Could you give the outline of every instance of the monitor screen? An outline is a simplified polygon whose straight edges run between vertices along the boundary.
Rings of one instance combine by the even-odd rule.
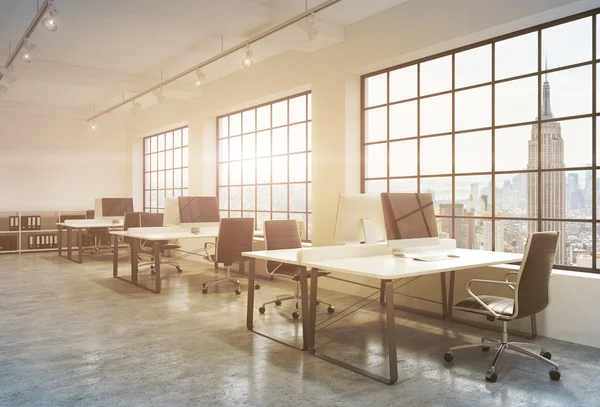
[[[124,216],[128,212],[133,212],[133,198],[102,198],[101,202],[102,206],[102,217],[120,217]]]
[[[339,196],[335,228],[335,243],[356,243],[361,242],[374,243],[385,240],[385,227],[380,196],[376,194],[340,194]]]
[[[179,197],[179,211],[180,223],[214,222],[220,222],[220,216],[218,208],[218,202],[217,197]]]
[[[389,240],[410,239],[438,237],[437,224],[436,220],[434,203],[432,195],[428,193],[381,193],[381,201],[385,222],[386,232]]]

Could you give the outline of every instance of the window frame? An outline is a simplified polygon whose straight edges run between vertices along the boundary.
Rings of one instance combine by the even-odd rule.
[[[481,219],[491,222],[491,248],[496,251],[497,221],[510,221],[535,222],[539,231],[543,230],[543,222],[559,221],[565,226],[569,223],[579,223],[591,225],[592,233],[591,251],[592,263],[591,268],[569,265],[556,264],[554,268],[576,271],[598,273],[600,264],[596,257],[598,247],[597,232],[600,220],[597,205],[598,186],[596,177],[600,174],[597,159],[597,124],[600,120],[600,115],[597,97],[600,62],[598,52],[600,8],[591,10],[506,34],[362,75],[361,80],[361,152],[360,173],[361,193],[365,193],[367,181],[384,181],[389,192],[392,180],[416,180],[417,192],[421,192],[422,179],[433,178],[450,177],[452,184],[452,215],[437,215],[438,219],[449,219],[452,223],[452,232],[451,237],[456,238],[457,220],[464,219]],[[542,124],[555,122],[559,123],[578,119],[591,119],[592,155],[591,166],[570,167],[566,165],[560,169],[542,168]],[[591,218],[569,219],[566,213],[564,219],[543,218],[542,185],[543,175],[555,171],[561,171],[566,178],[570,172],[592,171],[592,211]],[[548,119],[542,118],[542,89],[545,75],[580,67],[590,67],[592,71],[591,76],[591,113]],[[542,41],[542,30],[589,17],[591,20],[592,49],[591,58],[585,61],[548,69],[544,68]],[[537,126],[538,141],[537,146],[537,169],[525,169],[496,171],[496,130],[519,127],[520,126]],[[537,78],[537,117],[533,120],[515,123],[496,125],[496,85],[525,78]],[[519,174],[537,174],[537,216],[514,217],[508,216],[497,216],[496,198],[497,192],[496,177]],[[497,42],[537,32],[537,69],[530,73],[496,79],[495,46]],[[491,216],[472,216],[456,215],[456,177],[484,175],[491,177]],[[456,172],[456,135],[472,133],[477,131],[489,131],[491,135],[491,170],[482,172]],[[491,89],[491,126],[456,130],[456,92],[472,89],[482,89],[488,85]],[[458,88],[455,86],[456,74],[456,54],[485,46],[491,46],[491,80]],[[452,168],[449,174],[421,175],[421,141],[427,138],[448,135],[452,138]],[[452,127],[449,132],[421,135],[421,101],[430,97],[451,94]],[[421,95],[420,82],[421,63],[449,56],[452,60],[452,85],[450,90],[429,94]],[[390,139],[390,106],[413,101],[417,102],[417,132],[415,137]],[[417,168],[415,176],[390,176],[390,143],[406,140],[416,140]],[[390,73],[399,69],[416,66],[416,97],[390,102]],[[367,168],[366,145],[385,145],[387,149],[387,172],[385,176],[367,178]],[[366,137],[367,110],[386,107],[387,114],[386,135],[384,140],[367,142]],[[367,79],[386,73],[386,85],[387,95],[385,103],[367,106]]]

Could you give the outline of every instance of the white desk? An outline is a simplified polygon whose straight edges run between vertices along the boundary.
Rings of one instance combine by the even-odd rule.
[[[450,272],[451,276],[450,298],[445,306],[451,308],[453,300],[452,296],[454,271],[521,261],[523,256],[519,254],[458,249],[448,251],[461,257],[435,261],[425,262],[393,256],[390,249],[381,245],[348,245],[299,249],[293,249],[298,257],[293,260],[293,252],[286,250],[242,253],[245,256],[299,265],[301,272],[301,284],[306,286],[307,268],[311,268],[310,304],[306,304],[308,297],[302,293],[303,325],[304,347],[316,356],[387,384],[396,383],[398,376],[395,325],[394,290],[392,281],[408,277]],[[381,304],[386,306],[389,377],[383,377],[318,352],[315,347],[318,280],[317,275],[318,270],[333,271],[342,274],[381,279],[382,290],[385,294],[385,302],[381,299]],[[247,328],[253,331],[254,293],[249,292],[247,315]],[[252,259],[250,266],[250,287],[254,284],[255,265]],[[306,325],[306,310],[309,309],[309,321]],[[445,291],[445,282],[442,289]]]
[[[149,290],[155,293],[161,293],[160,259],[161,253],[160,247],[161,241],[170,240],[209,238],[217,238],[217,232],[209,232],[191,233],[190,228],[174,227],[148,227],[146,228],[132,228],[127,231],[119,231],[110,233],[113,237],[113,277],[118,278],[122,280],[145,289],[147,288],[138,284],[138,255],[142,240],[154,242],[153,247],[154,269],[155,285],[154,290]],[[118,277],[118,245],[120,237],[126,237],[129,241],[131,252],[131,281]]]
[[[115,222],[111,220],[95,219],[76,219],[74,220],[67,220],[56,224],[58,231],[58,255],[78,263],[82,263],[83,259],[83,235],[82,231],[88,228],[122,228],[123,224],[123,220]],[[72,234],[73,230],[77,230],[78,261],[72,258]],[[62,255],[62,229],[66,229],[67,233],[67,256]]]

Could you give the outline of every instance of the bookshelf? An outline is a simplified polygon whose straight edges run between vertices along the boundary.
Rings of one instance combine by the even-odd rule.
[[[85,211],[18,211],[14,212],[0,212],[0,254],[17,254],[30,252],[51,251],[58,249],[58,230],[55,223],[70,219],[85,219]],[[88,239],[84,238],[84,246],[92,246],[94,243],[93,239]],[[66,231],[63,231],[63,248],[66,248]]]

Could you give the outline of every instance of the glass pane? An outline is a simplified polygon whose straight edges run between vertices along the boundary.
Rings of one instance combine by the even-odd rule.
[[[365,145],[365,170],[366,178],[372,178],[387,177],[387,146],[386,142],[381,144],[371,145]]]
[[[150,155],[145,155],[144,160],[144,171],[146,171],[146,172],[151,170],[151,162]]]
[[[228,149],[229,139],[221,139],[223,140],[219,140],[219,161],[221,162],[228,161]]]
[[[168,132],[165,136],[165,148],[168,149],[172,149],[173,147],[173,134],[172,132]]]
[[[152,172],[151,175],[151,181],[150,185],[151,189],[157,189],[158,187],[158,173],[156,172]]]
[[[272,129],[272,139],[273,143],[272,148],[272,155],[285,154],[288,152],[287,144],[288,138],[287,131],[288,127],[281,127],[283,128]]]
[[[173,182],[174,184],[173,175],[173,170],[169,170],[165,171],[165,176],[166,180],[165,184],[165,188],[169,189],[173,188]],[[226,180],[228,179],[226,178],[225,178]]]
[[[491,185],[491,175],[478,175],[474,176],[457,176],[455,179],[455,214],[463,216],[491,216],[491,206],[492,202]]]
[[[284,220],[288,219],[288,217],[287,213],[281,213],[273,212],[271,216],[273,220]]]
[[[450,90],[452,86],[452,56],[447,56],[429,61],[420,64],[420,96]]]
[[[238,114],[234,114],[229,117],[229,124],[230,136],[233,136],[241,134],[242,129],[241,128],[242,123],[241,122],[241,115],[239,112]]]
[[[385,104],[387,101],[387,73],[383,73],[378,75],[366,78],[365,83],[365,103],[366,107],[368,107]]]
[[[150,148],[151,138],[149,137],[144,139],[144,154],[146,154],[150,153]]]
[[[150,187],[150,173],[146,172],[148,173],[145,173],[144,182],[144,189],[149,189]]]
[[[234,137],[229,139],[230,143],[229,148],[230,149],[229,154],[229,160],[240,160],[241,158],[241,137],[237,136],[239,137]]]
[[[415,137],[417,136],[417,123],[418,119],[417,106],[416,100],[411,102],[408,102],[396,104],[389,107],[390,115],[390,139],[397,139]]]
[[[420,171],[421,175],[446,174],[452,173],[452,136],[439,136],[441,137],[422,138],[420,141]]]
[[[230,180],[230,185],[240,185],[241,183],[241,163],[240,161],[230,162],[229,174]]]
[[[592,175],[591,171],[578,171],[574,172],[558,171],[542,173],[542,217],[554,219],[586,219],[591,218],[592,195],[591,193],[591,179]],[[589,190],[586,191],[586,180],[588,180],[588,186]]]
[[[591,119],[578,119],[559,122],[542,123],[542,168],[592,167],[592,124]]]
[[[165,135],[163,134],[161,134],[157,136],[158,142],[158,150],[161,151],[165,149]]]
[[[456,219],[456,235],[457,247],[470,249],[492,251],[492,221],[483,219]]]
[[[156,208],[158,205],[158,198],[157,191],[153,190],[155,191],[151,191],[150,198],[150,206],[154,208]]]
[[[168,150],[164,152],[165,156],[165,168],[168,169],[172,169],[173,167],[173,150]]]
[[[492,100],[491,93],[491,86],[485,86],[464,91],[456,92],[455,97],[455,129],[459,131],[487,127],[491,127]]]
[[[390,179],[390,192],[398,192],[417,193],[418,189],[418,185],[417,178],[411,178],[407,179]]]
[[[241,199],[241,187],[230,187],[230,196],[229,198],[230,210],[241,210],[242,204]],[[234,214],[230,214],[231,217],[234,217]]]
[[[561,117],[591,113],[592,111],[592,70],[590,65],[582,67],[555,72],[546,75],[544,80],[542,92],[542,118],[545,119],[552,117]]]
[[[270,135],[270,131],[265,131],[257,133],[257,144],[256,148],[257,152],[257,157],[261,157],[270,156],[271,154]]]
[[[188,167],[188,147],[184,147],[182,150],[182,159],[183,157],[182,166],[184,167]]]
[[[256,137],[254,133],[249,133],[251,134],[247,134],[242,137],[242,152],[243,158],[254,158],[255,156],[255,139]]]
[[[144,204],[147,209],[150,205],[150,191],[148,190],[149,191],[145,191],[145,200]]]
[[[537,174],[533,173],[524,173],[522,174],[497,174],[495,178],[495,215],[498,217],[528,217],[530,218],[537,217],[537,206],[535,203],[536,199],[531,199],[532,205],[528,205],[530,198],[533,194],[537,194]]]
[[[491,162],[492,155],[491,140],[491,131],[482,131],[478,132],[455,134],[455,173],[490,172],[492,171]]]
[[[152,136],[151,138],[150,136],[150,152],[157,152],[157,138],[156,136]]]
[[[425,135],[449,132],[452,130],[452,96],[448,94],[435,97],[422,99],[420,103],[420,126],[421,135]]]
[[[313,123],[309,122],[307,124],[307,150],[310,151],[312,147],[312,124]]]
[[[164,189],[165,187],[165,171],[159,171],[157,175],[158,181],[158,188],[160,189]]]
[[[174,131],[174,148],[182,147],[181,146],[182,142],[181,135],[181,130],[178,130]]]
[[[270,214],[269,212],[265,213],[258,212],[257,215],[256,222],[256,226],[257,230],[263,230],[264,221],[266,220],[270,220],[271,219]]]
[[[288,182],[288,160],[287,156],[282,156],[278,157],[272,157],[272,183],[284,182]]]
[[[254,210],[255,208],[255,187],[253,186],[247,186],[243,187],[243,209],[246,210]]]
[[[228,137],[229,133],[228,131],[228,127],[229,117],[227,116],[225,117],[221,117],[218,122],[219,138],[223,138]]]
[[[307,175],[308,181],[312,181],[312,155],[311,153],[307,153]]]
[[[288,122],[287,100],[276,103],[272,105],[272,126],[275,127],[287,124]]]
[[[382,141],[387,139],[387,107],[380,107],[380,108],[365,110],[365,140],[368,144],[368,142]]]
[[[600,112],[600,80],[597,78],[600,78],[600,64],[597,64],[596,67],[596,112]],[[600,29],[597,31],[600,32]]]
[[[308,194],[307,208],[309,212],[312,210],[312,185],[313,184],[309,183],[307,185],[307,196]]]
[[[257,186],[257,210],[261,210],[270,211],[271,209],[271,189],[269,185],[262,186]]]
[[[173,187],[176,188],[181,188],[182,186],[182,170],[180,169],[177,169],[173,170],[173,180],[174,178]]]
[[[312,120],[312,94],[309,93],[308,96],[308,102],[307,118],[308,120]]]
[[[150,167],[149,169],[153,171],[157,170],[157,155],[158,154],[154,153],[150,155]]]
[[[417,65],[413,65],[408,67],[392,71],[389,73],[390,87],[389,91],[390,93],[390,102],[398,101],[417,97]]]
[[[537,104],[538,106],[538,81],[537,77],[531,77],[497,84],[495,87],[495,123],[498,125],[534,121],[538,115]]]
[[[262,158],[257,160],[257,183],[262,184],[271,182],[271,158]]]
[[[173,164],[174,168],[180,168],[182,165],[182,149],[180,148],[173,150],[174,163]]]
[[[186,127],[182,129],[182,145],[184,146],[188,146],[188,128]]]
[[[435,210],[438,215],[440,212],[440,205],[447,204],[452,204],[452,177],[440,177],[430,178],[420,178],[420,193],[431,193],[436,206]]]
[[[306,94],[298,97],[290,99],[289,102],[289,109],[290,123],[295,123],[306,120]]]
[[[418,156],[417,151],[417,140],[408,140],[390,143],[390,155],[389,159],[390,165],[390,176],[408,176],[417,175],[417,160]],[[379,165],[376,161],[382,157],[372,157],[373,162]],[[386,174],[380,173],[379,177],[386,176]],[[382,165],[386,165],[384,161]],[[381,170],[385,170],[385,166]]]
[[[577,222],[568,222],[544,221],[542,224],[542,231],[559,231],[559,236],[555,259],[555,264],[573,266],[577,265],[579,256],[579,264],[585,267],[590,259],[585,259],[585,254],[590,254],[592,241],[591,227],[591,223]]]
[[[287,211],[288,205],[288,199],[287,192],[288,184],[278,185],[273,185],[272,188],[273,211]]]
[[[366,181],[365,182],[365,192],[368,193],[375,193],[388,192],[387,189],[387,181],[385,180],[368,180]]]
[[[302,184],[289,184],[290,192],[290,211],[306,211],[307,209],[306,184],[302,183]]]
[[[495,133],[495,171],[501,171],[519,170],[530,169],[537,169],[537,142],[532,135],[537,139],[537,125],[531,126],[520,126],[507,128],[497,129]]]
[[[581,62],[585,62],[592,59],[592,18],[589,17],[563,24],[542,30],[542,56],[547,56],[546,63],[548,69],[569,65]]]
[[[176,197],[183,196],[182,194],[182,190],[180,189],[175,189],[173,192],[173,197]]]
[[[230,216],[228,216],[232,218],[241,217],[241,211],[230,211]]]
[[[290,171],[289,178],[289,182],[297,182],[306,181],[306,156],[305,152],[300,154],[293,154],[289,156],[289,167]]]
[[[526,74],[536,72],[538,68],[538,32],[533,32],[527,34],[501,41],[495,43],[495,79],[497,80]]]
[[[306,123],[302,123],[295,125],[289,127],[289,153],[297,152],[306,151]]]
[[[487,82],[491,82],[491,75],[492,71],[491,66],[492,61],[491,48],[491,44],[461,52],[455,54],[455,89]]]
[[[219,164],[219,171],[218,175],[219,179],[219,185],[227,185],[229,184],[228,175],[228,169],[229,167],[227,163],[221,163],[223,164]]]
[[[512,253],[524,253],[524,251],[529,234],[537,232],[537,222],[533,221],[500,220],[499,220],[496,223],[496,251],[500,251]]]
[[[249,184],[253,184],[256,182],[255,175],[255,167],[256,165],[255,160],[246,160],[244,161],[243,162],[243,184],[247,185]]]
[[[306,239],[306,232],[307,227],[306,222],[306,214],[304,213],[290,213],[289,215],[289,219],[294,219],[300,221],[304,223],[304,228],[300,230],[301,226],[299,223],[299,230],[303,239]]]
[[[262,130],[267,129],[271,127],[271,105],[266,105],[268,106],[264,106],[257,109],[257,130]]]
[[[242,131],[243,133],[247,133],[254,132],[255,130],[255,112],[257,112],[254,109],[243,112],[242,115],[243,124]]]

